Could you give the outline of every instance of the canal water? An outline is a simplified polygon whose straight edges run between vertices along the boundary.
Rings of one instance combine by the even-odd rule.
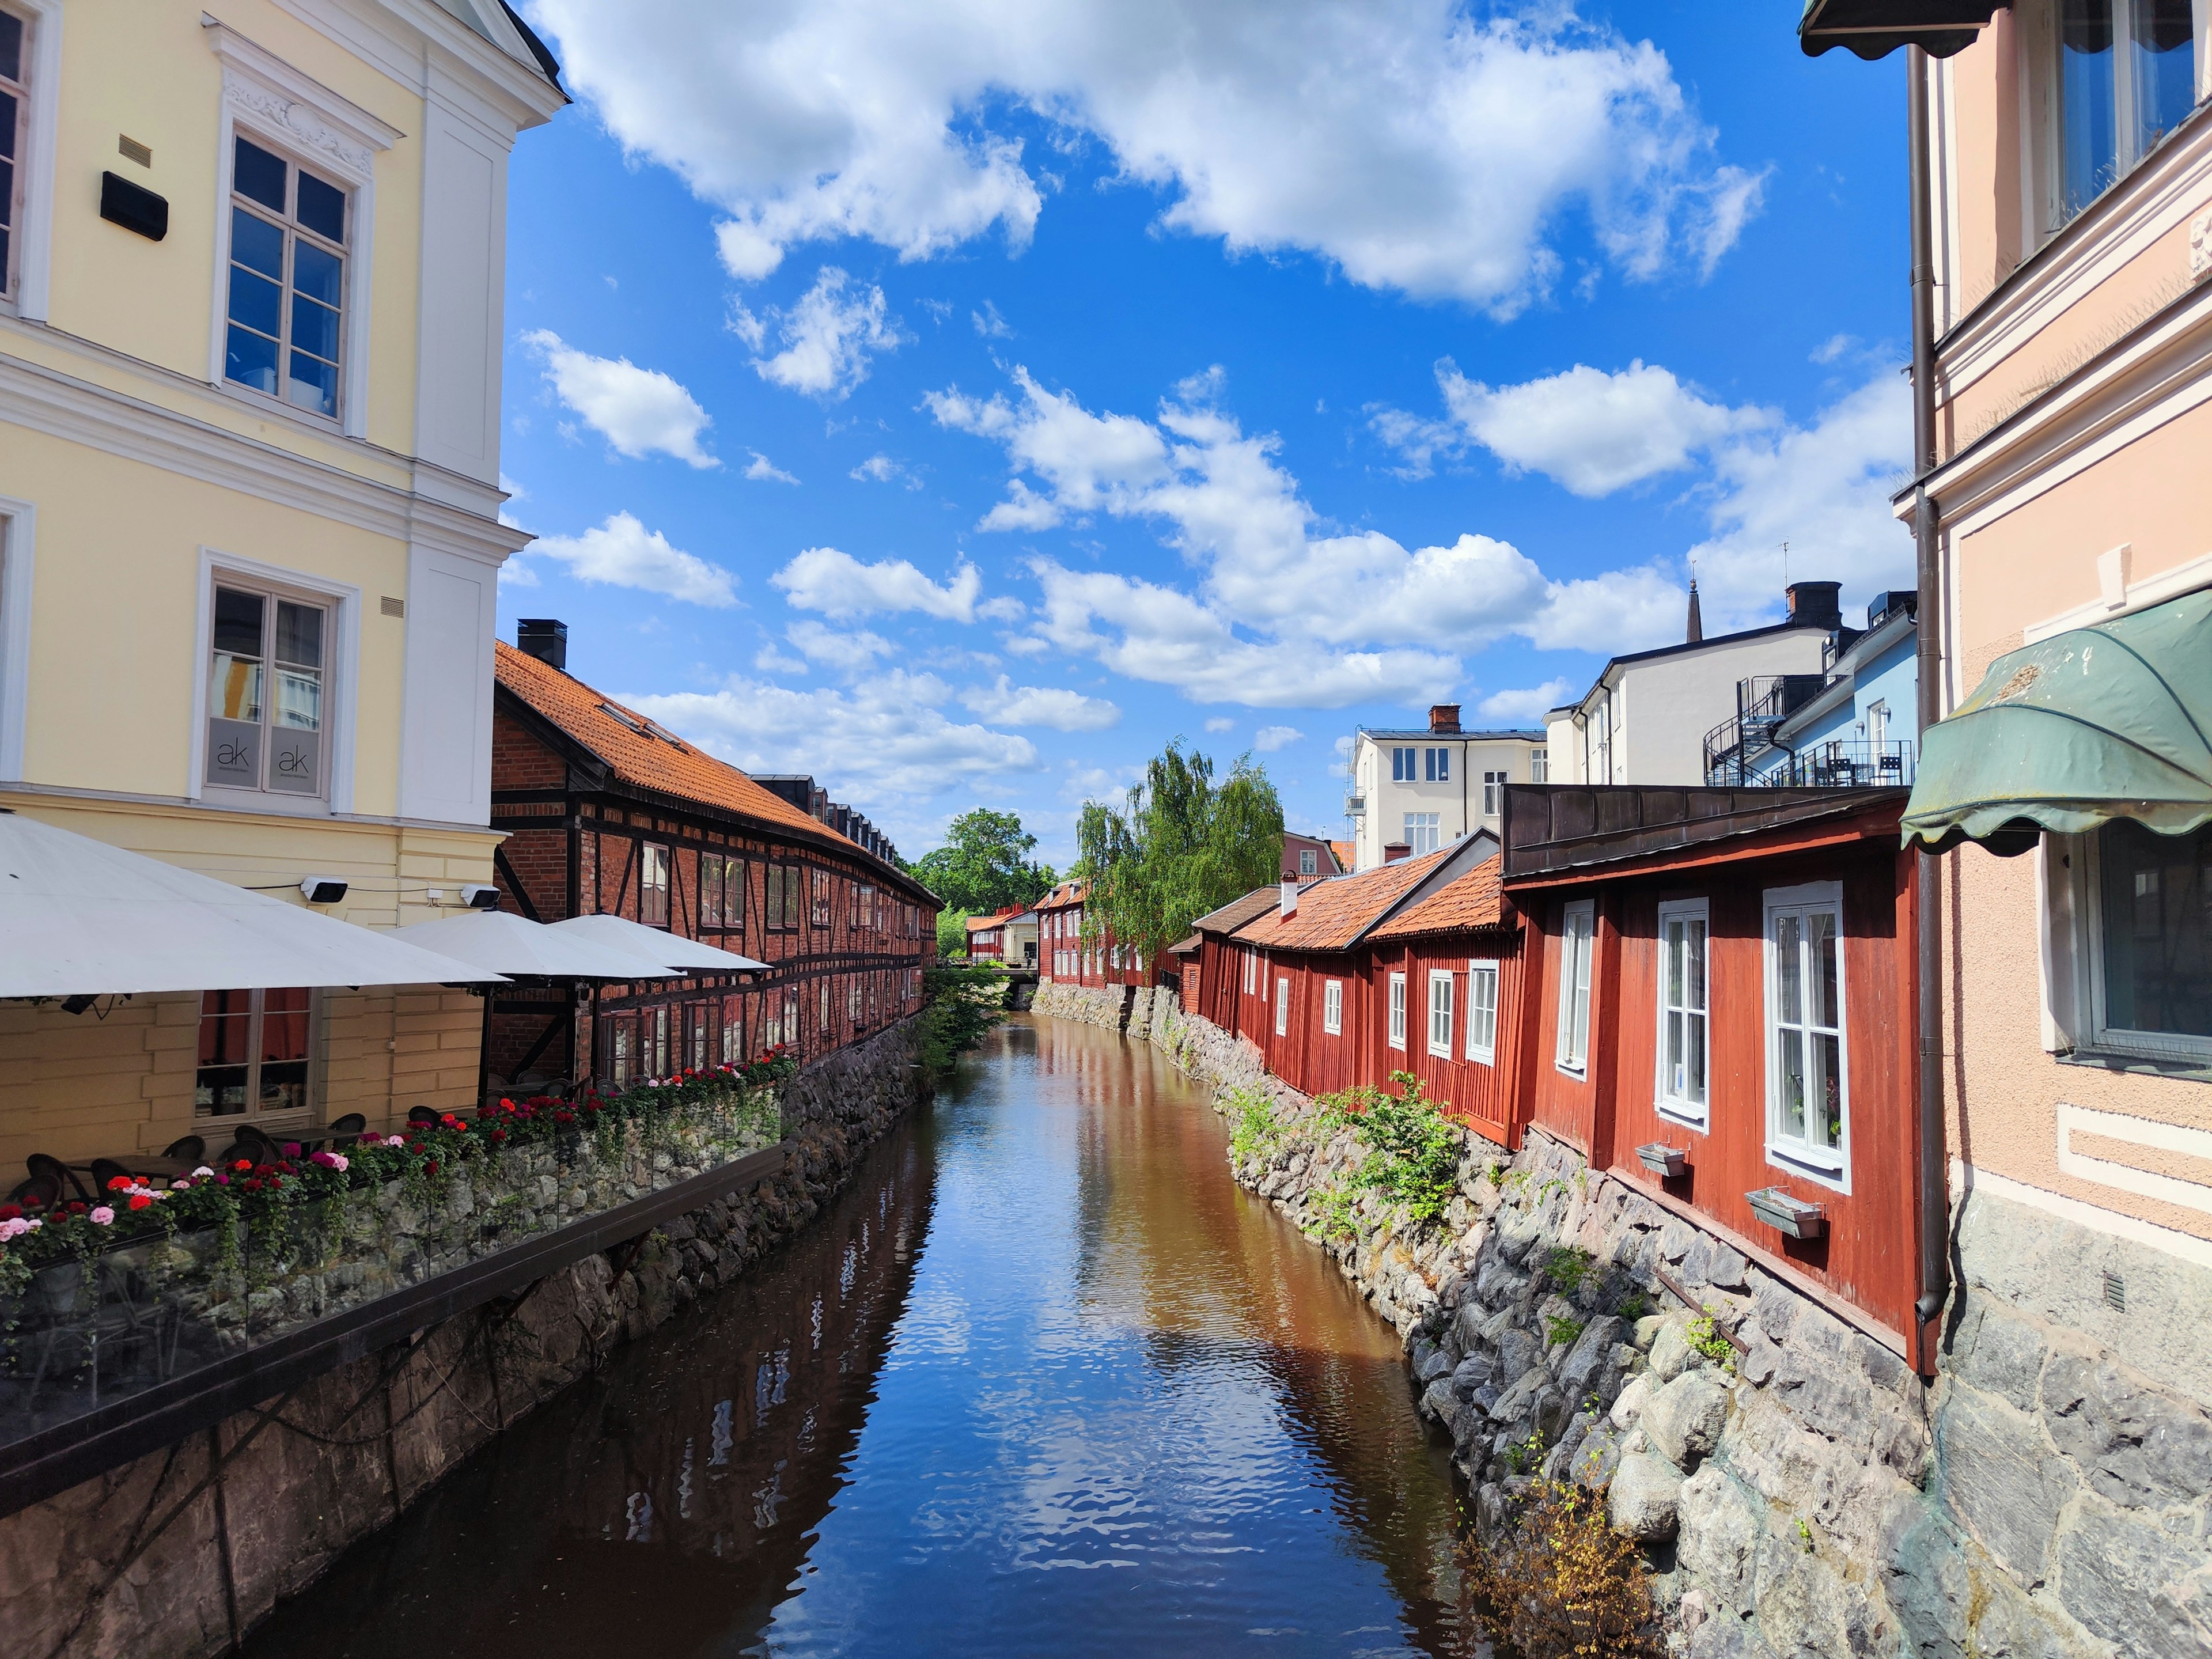
[[[246,1645],[249,1656],[499,1659],[649,1651],[656,1656],[916,1655],[1443,1654],[1461,1650],[1451,1559],[1457,1510],[1445,1452],[1418,1420],[1396,1340],[1318,1250],[1229,1179],[1224,1122],[1151,1048],[1089,1027],[1024,1017],[995,1031],[938,1097],[874,1148],[850,1185],[793,1246],[526,1419],[270,1620]]]

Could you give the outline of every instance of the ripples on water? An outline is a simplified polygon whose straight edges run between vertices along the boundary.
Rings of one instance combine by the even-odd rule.
[[[1455,1506],[1445,1451],[1417,1421],[1396,1341],[1320,1252],[1227,1177],[1224,1127],[1198,1091],[1144,1048],[1091,1028],[1022,1019],[997,1032],[939,1098],[872,1152],[851,1186],[792,1248],[531,1415],[263,1626],[248,1654],[495,1659],[644,1648],[657,1655],[916,1654],[1444,1653],[1456,1647],[1450,1559]]]

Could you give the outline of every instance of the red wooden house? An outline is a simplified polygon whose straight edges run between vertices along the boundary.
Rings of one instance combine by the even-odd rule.
[[[1090,889],[1087,882],[1072,881],[1058,884],[1033,907],[1038,922],[1037,961],[1041,981],[1098,988],[1151,984],[1152,965],[1146,963],[1139,951],[1119,941],[1109,929],[1092,921],[1086,939],[1085,908]]]

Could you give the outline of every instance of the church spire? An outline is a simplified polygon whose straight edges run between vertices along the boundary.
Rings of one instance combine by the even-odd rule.
[[[1693,574],[1689,587],[1686,642],[1692,644],[1701,642],[1703,638],[1700,607],[1696,580]]]

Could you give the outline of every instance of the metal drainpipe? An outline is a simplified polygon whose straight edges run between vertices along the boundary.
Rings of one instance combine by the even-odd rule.
[[[1937,462],[1936,404],[1929,58],[1917,45],[1907,46],[1912,375],[1916,495],[1913,517],[1918,590],[1916,643],[1918,720],[1923,756],[1925,731],[1942,717],[1942,631],[1938,506],[1925,485]],[[1916,1302],[1916,1364],[1927,1362],[1927,1329],[1942,1314],[1949,1290],[1948,1153],[1943,1078],[1940,860],[1923,848],[1917,854],[1916,891],[1918,998],[1920,1295]]]

